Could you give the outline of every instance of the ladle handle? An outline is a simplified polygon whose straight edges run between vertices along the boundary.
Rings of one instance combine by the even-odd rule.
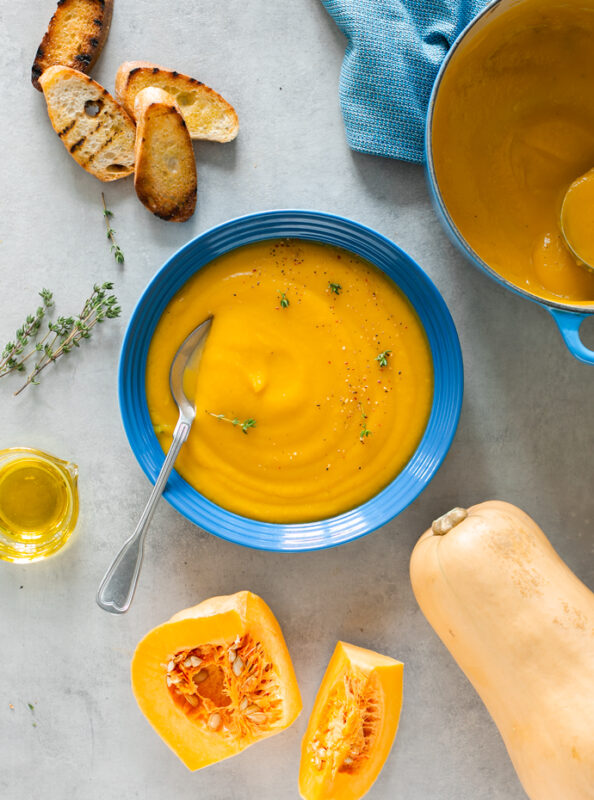
[[[116,614],[125,613],[130,607],[135,591],[142,563],[144,540],[158,502],[164,490],[178,454],[189,433],[192,422],[180,416],[173,435],[173,440],[138,524],[132,535],[127,539],[102,580],[98,590],[96,600],[99,606],[106,611]]]

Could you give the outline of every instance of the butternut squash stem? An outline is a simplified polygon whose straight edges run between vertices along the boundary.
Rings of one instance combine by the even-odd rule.
[[[468,511],[465,509],[460,507],[456,507],[440,517],[432,523],[432,534],[441,536],[448,533],[468,516]]]

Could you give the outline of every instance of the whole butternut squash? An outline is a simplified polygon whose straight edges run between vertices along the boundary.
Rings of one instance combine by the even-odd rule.
[[[594,800],[594,594],[567,568],[536,523],[516,506],[492,500],[466,509],[455,509],[437,520],[418,542],[411,558],[411,577],[414,594],[424,614],[481,697],[500,732],[525,791],[532,800]]]

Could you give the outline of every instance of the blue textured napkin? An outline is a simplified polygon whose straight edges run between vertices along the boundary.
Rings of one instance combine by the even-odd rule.
[[[355,151],[419,162],[423,160],[423,140],[426,110],[431,89],[440,64],[459,33],[486,4],[488,0],[321,0],[349,41],[340,76],[340,98],[348,143]]]

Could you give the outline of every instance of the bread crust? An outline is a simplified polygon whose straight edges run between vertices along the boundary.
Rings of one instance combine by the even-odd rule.
[[[42,91],[39,79],[45,69],[57,64],[68,66],[84,73],[89,73],[97,60],[108,37],[113,11],[113,0],[59,0],[57,8],[51,19],[47,30],[38,49],[33,63],[31,76],[33,85],[37,90]],[[64,47],[60,47],[60,38],[69,28],[71,32],[72,44],[64,52]],[[79,15],[76,21],[68,17],[78,8],[83,8],[87,12],[84,19]]]
[[[163,89],[168,83],[171,89],[179,87],[179,94],[196,93],[203,105],[209,107],[216,114],[217,120],[212,125],[198,124],[192,106],[185,107],[180,104],[181,113],[186,122],[191,138],[198,140],[209,140],[221,142],[229,142],[237,136],[239,129],[239,123],[236,111],[220,94],[196,79],[184,74],[147,61],[128,61],[121,64],[116,74],[115,87],[115,96],[133,118],[135,117],[135,98],[138,92],[152,85]],[[150,83],[154,77],[155,84]]]
[[[192,142],[180,108],[172,96],[157,87],[148,87],[137,94],[135,104],[135,113],[137,120],[137,131],[135,149],[135,171],[134,184],[138,199],[154,214],[165,221],[184,222],[194,214],[197,195],[197,175]],[[166,153],[158,144],[153,148],[152,139],[158,137],[161,131],[165,131],[168,144],[176,138],[176,151],[172,152],[171,145]],[[175,167],[169,171],[169,160],[175,161]]]
[[[104,88],[87,75],[70,67],[55,65],[42,72],[40,84],[46,100],[51,124],[72,157],[86,170],[102,181],[107,182],[129,176],[134,171],[135,124],[127,113]]]

